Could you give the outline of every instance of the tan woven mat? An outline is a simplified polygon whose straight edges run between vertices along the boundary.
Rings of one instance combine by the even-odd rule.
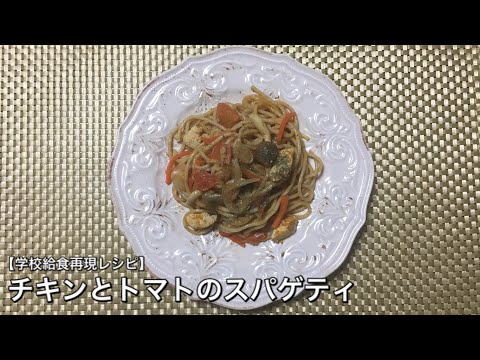
[[[480,314],[480,261],[479,242],[480,210],[479,121],[480,85],[479,70],[480,46],[259,46],[269,51],[288,54],[304,64],[320,70],[337,84],[360,119],[374,158],[376,177],[366,223],[341,269],[328,279],[333,290],[352,280],[353,284],[348,305],[328,291],[312,304],[305,293],[285,304],[279,303],[249,313],[295,314],[300,313],[411,313]],[[48,46],[16,47],[0,47],[0,312],[5,314],[22,313],[87,314],[213,314],[238,312],[187,299],[179,303],[174,302],[172,289],[164,290],[162,302],[157,302],[145,289],[143,279],[150,276],[145,272],[109,268],[102,271],[9,271],[10,257],[79,257],[104,256],[106,260],[133,258],[132,249],[118,228],[106,181],[107,171],[117,131],[140,89],[153,77],[190,56],[211,51],[217,46]],[[33,287],[45,276],[58,281],[61,292],[53,295],[53,303],[33,292],[26,292],[18,302],[12,302],[11,280],[29,277]],[[111,284],[112,302],[99,302],[91,298],[96,276]],[[122,303],[119,292],[122,276],[127,276],[130,285],[142,291],[138,296],[130,296],[127,303]],[[83,281],[88,287],[76,300],[64,301],[63,297],[79,288]],[[71,290],[63,283],[68,278],[76,288]]]

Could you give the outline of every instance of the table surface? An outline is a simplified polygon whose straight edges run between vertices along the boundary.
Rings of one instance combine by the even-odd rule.
[[[366,222],[343,266],[328,279],[332,289],[338,289],[349,281],[354,282],[347,305],[331,292],[324,293],[317,301],[310,303],[305,292],[287,303],[278,303],[246,313],[272,314],[375,313],[402,314],[480,314],[480,273],[479,230],[480,222],[479,111],[480,90],[479,66],[480,46],[258,46],[268,51],[288,54],[302,63],[323,72],[336,83],[361,121],[375,163],[375,180]],[[108,314],[202,314],[245,313],[187,299],[176,304],[171,287],[163,291],[161,302],[157,302],[146,289],[143,280],[152,277],[147,272],[108,268],[102,271],[9,271],[9,257],[43,258],[103,257],[107,260],[133,258],[132,248],[119,230],[107,185],[107,171],[118,129],[141,88],[153,77],[190,56],[209,52],[218,46],[2,46],[0,50],[0,134],[1,144],[0,187],[0,313]],[[19,301],[12,302],[11,281],[29,277],[31,287],[37,285],[45,276],[58,281],[61,292],[53,295],[53,302],[48,303],[46,297],[27,291]],[[91,297],[97,276],[111,285],[112,302],[98,302]],[[129,285],[141,290],[138,296],[130,296],[127,303],[120,301],[121,276],[127,276]],[[86,283],[84,294],[67,302],[62,298],[80,288]],[[71,281],[72,291],[65,282],[66,278]]]

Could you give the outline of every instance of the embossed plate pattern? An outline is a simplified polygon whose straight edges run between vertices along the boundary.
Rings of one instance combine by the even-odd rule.
[[[173,283],[176,276],[181,277],[182,284],[195,290],[193,298],[197,298],[196,287],[201,280],[211,278],[220,281],[225,296],[234,286],[225,283],[228,278],[245,278],[244,292],[250,294],[254,291],[256,279],[295,277],[300,275],[304,278],[328,276],[343,262],[366,216],[366,209],[373,182],[373,161],[363,139],[360,123],[335,85],[320,72],[310,69],[287,56],[270,54],[256,49],[232,47],[189,59],[173,69],[163,73],[148,84],[139,96],[119,131],[112,162],[110,185],[121,228],[137,254],[145,256],[146,265],[154,274]],[[305,145],[318,154],[324,162],[324,172],[317,182],[312,215],[300,223],[297,232],[279,245],[269,241],[256,246],[241,247],[214,233],[194,237],[183,228],[182,218],[186,210],[173,199],[171,188],[164,183],[164,174],[168,159],[166,152],[166,137],[176,124],[190,114],[203,112],[222,101],[239,102],[244,95],[251,93],[250,85],[254,85],[271,96],[282,98],[292,105],[299,115],[300,127],[310,138]],[[238,297],[227,303],[222,296],[215,303],[238,310],[256,308],[272,302],[263,286],[256,301],[245,301]],[[277,297],[285,294],[276,291]]]

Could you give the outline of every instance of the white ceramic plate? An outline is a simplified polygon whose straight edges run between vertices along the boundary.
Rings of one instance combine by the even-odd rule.
[[[110,186],[121,229],[137,254],[145,257],[146,266],[157,276],[173,283],[176,276],[181,277],[182,284],[194,290],[202,279],[211,278],[220,281],[223,287],[223,296],[214,303],[231,308],[240,309],[258,308],[272,302],[263,285],[258,299],[245,301],[238,297],[227,303],[223,297],[234,288],[224,281],[229,278],[244,278],[246,283],[243,289],[247,295],[252,293],[256,279],[294,277],[302,275],[304,279],[329,276],[344,261],[359,230],[365,221],[367,205],[373,182],[373,163],[371,155],[364,142],[359,119],[353,113],[341,93],[332,82],[318,71],[309,68],[284,55],[277,55],[246,47],[232,47],[191,58],[154,79],[143,89],[119,131],[112,160]],[[271,241],[243,248],[216,234],[193,236],[182,227],[182,216],[187,211],[172,198],[171,189],[164,181],[168,158],[166,154],[166,138],[175,125],[190,114],[203,112],[222,101],[239,102],[243,96],[250,93],[252,84],[273,97],[278,96],[288,102],[298,113],[301,130],[311,137],[305,146],[318,154],[324,162],[324,172],[317,181],[312,216],[300,222],[297,232],[279,245]],[[277,292],[277,297],[286,294]]]

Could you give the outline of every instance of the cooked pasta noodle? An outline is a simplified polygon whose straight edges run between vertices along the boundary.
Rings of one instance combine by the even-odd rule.
[[[315,183],[324,168],[321,159],[311,151],[306,152],[304,140],[309,138],[300,132],[297,115],[290,105],[280,100],[274,100],[252,86],[253,94],[245,96],[241,103],[233,104],[222,103],[203,114],[190,116],[184,120],[173,130],[168,139],[168,153],[170,160],[166,173],[166,183],[173,183],[173,195],[178,202],[190,209],[183,221],[185,228],[193,234],[204,234],[216,229],[243,247],[246,243],[255,244],[268,239],[280,241],[294,233],[299,220],[307,218],[312,212],[311,203],[314,196]]]

